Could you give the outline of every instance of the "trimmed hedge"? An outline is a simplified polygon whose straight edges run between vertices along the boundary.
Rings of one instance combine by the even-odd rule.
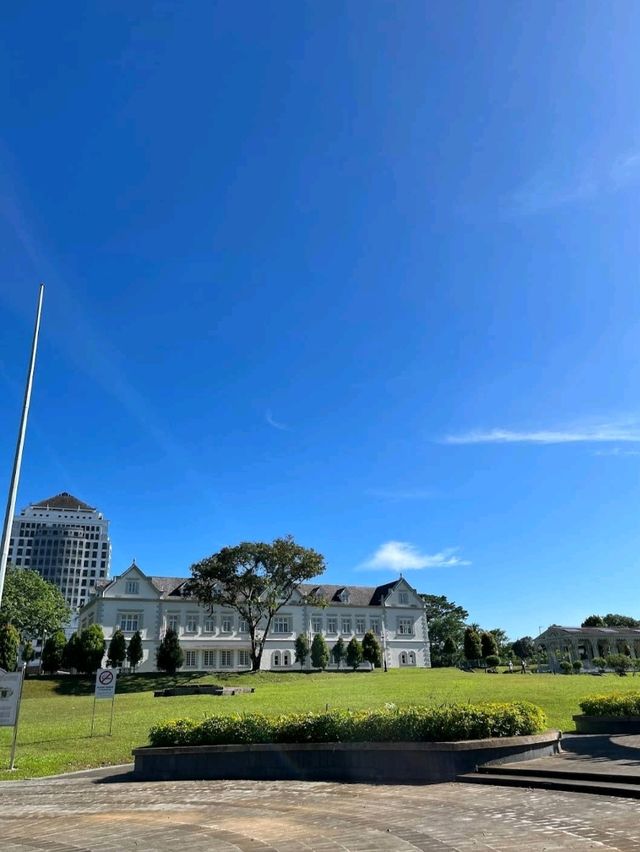
[[[592,716],[640,716],[640,692],[634,693],[615,693],[595,695],[581,701],[579,706],[585,715]]]
[[[458,704],[430,707],[415,706],[406,708],[354,711],[337,710],[328,712],[291,714],[271,717],[261,714],[237,714],[207,717],[202,721],[183,719],[162,723],[151,728],[149,738],[152,747],[264,743],[386,742],[426,742],[470,740],[533,734],[543,731],[546,726],[546,715],[540,708],[527,702],[510,703]]]

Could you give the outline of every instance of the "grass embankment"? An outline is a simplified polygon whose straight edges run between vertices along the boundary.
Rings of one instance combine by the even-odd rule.
[[[178,676],[177,682],[218,683],[256,686],[256,693],[228,697],[196,696],[153,698],[153,690],[173,683],[174,679],[143,676],[120,679],[115,707],[113,736],[107,736],[110,701],[97,702],[95,736],[89,739],[93,698],[93,681],[68,678],[26,681],[22,705],[15,772],[7,772],[12,729],[0,728],[0,779],[28,778],[92,767],[131,762],[131,748],[147,743],[149,728],[158,722],[181,717],[200,719],[206,715],[239,712],[259,712],[274,714],[331,708],[378,708],[389,702],[399,706],[484,701],[529,701],[543,707],[551,727],[567,731],[575,730],[571,715],[578,713],[580,699],[596,693],[640,690],[640,678],[614,676],[488,675],[480,671],[470,674],[453,669],[405,670],[368,673],[283,674]]]

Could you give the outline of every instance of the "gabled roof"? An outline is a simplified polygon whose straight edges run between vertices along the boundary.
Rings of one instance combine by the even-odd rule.
[[[54,496],[46,499],[37,503],[32,504],[32,507],[39,508],[62,509],[76,511],[95,511],[95,508],[90,506],[67,492],[62,492]]]
[[[640,628],[621,627],[567,627],[559,625],[552,625],[540,635],[543,635],[551,631],[559,631],[564,633],[580,635],[596,634],[605,636],[618,635],[622,633],[640,634]]]

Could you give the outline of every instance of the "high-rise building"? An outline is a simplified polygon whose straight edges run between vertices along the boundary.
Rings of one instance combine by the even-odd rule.
[[[96,582],[105,579],[109,573],[111,557],[111,546],[108,532],[109,522],[102,513],[67,492],[63,492],[55,496],[30,505],[14,518],[9,550],[9,562],[17,567],[30,568],[58,587],[74,611],[83,606],[94,591]]]

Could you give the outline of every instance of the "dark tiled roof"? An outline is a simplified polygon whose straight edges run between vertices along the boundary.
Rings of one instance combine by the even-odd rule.
[[[398,582],[397,580],[377,587],[365,586],[352,586],[321,584],[301,584],[298,588],[302,595],[312,595],[332,603],[341,603],[340,594],[345,588],[349,594],[349,606],[380,606],[383,599]]]
[[[182,577],[178,578],[174,577],[150,576],[149,579],[156,588],[161,592],[163,596],[173,595],[181,585],[186,582],[186,578]]]
[[[66,491],[31,505],[36,508],[40,508],[63,509],[77,511],[94,511],[95,509],[67,492]]]

